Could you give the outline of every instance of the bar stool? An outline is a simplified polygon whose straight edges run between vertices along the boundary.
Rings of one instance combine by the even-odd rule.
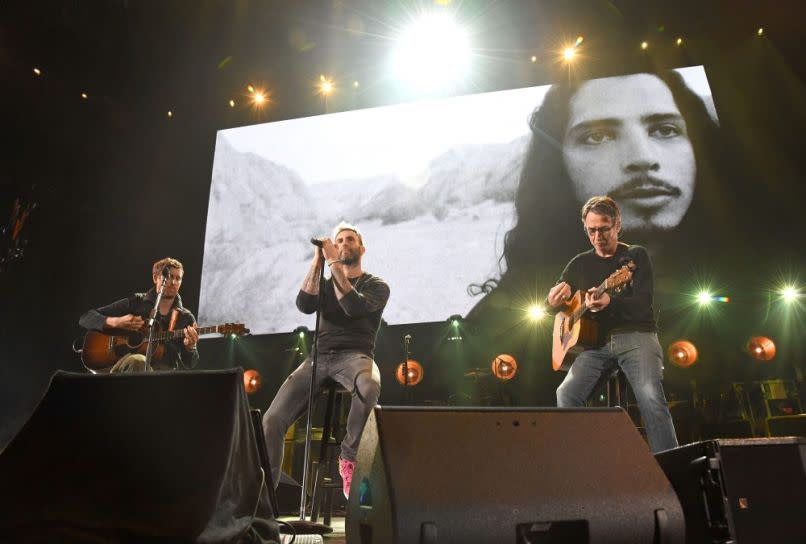
[[[343,410],[345,406],[349,406],[349,400],[351,393],[336,382],[332,382],[328,387],[327,401],[318,460],[313,481],[311,513],[311,521],[316,522],[321,514],[325,525],[330,525],[332,514],[334,493],[342,493],[342,482],[338,470],[338,456],[341,440],[345,432],[345,427],[343,423]],[[348,402],[341,402],[346,395]]]
[[[622,407],[621,382],[622,374],[620,367],[616,367],[607,377],[606,388],[606,401],[608,407]],[[615,405],[613,402],[613,395],[615,398]]]

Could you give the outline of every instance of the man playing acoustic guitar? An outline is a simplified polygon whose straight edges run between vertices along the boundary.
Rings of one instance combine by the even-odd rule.
[[[574,257],[566,266],[557,285],[550,290],[546,302],[557,311],[566,304],[576,290],[585,290],[584,304],[592,314],[591,319],[598,322],[600,344],[580,353],[573,362],[564,380],[557,390],[557,403],[559,408],[584,406],[599,380],[618,366],[623,371],[633,390],[643,419],[650,447],[653,452],[674,448],[678,444],[670,412],[667,405],[662,385],[663,355],[657,336],[653,308],[653,274],[651,262],[645,248],[636,245],[630,246],[618,241],[621,225],[620,211],[615,201],[606,196],[594,196],[582,206],[581,216],[585,231],[593,248]],[[594,292],[603,280],[628,262],[634,263],[633,282],[620,293],[611,295],[605,289],[598,298]]]
[[[158,359],[156,353],[151,366],[157,370],[190,369],[197,365],[199,356],[196,348],[199,337],[196,327],[194,315],[183,306],[179,292],[184,272],[182,263],[175,259],[167,257],[154,263],[152,270],[152,277],[155,287],[144,293],[138,293],[105,306],[87,311],[79,320],[79,325],[87,330],[104,331],[111,329],[134,332],[141,331],[147,339],[148,332],[145,324],[156,300],[157,289],[167,271],[167,278],[156,317],[160,330],[183,330],[183,336],[164,342],[164,355]],[[136,372],[145,370],[145,356],[141,353],[125,353],[112,367],[110,372]]]

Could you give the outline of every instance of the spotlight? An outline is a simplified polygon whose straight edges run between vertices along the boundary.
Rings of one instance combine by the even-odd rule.
[[[254,94],[255,93],[255,89],[253,85],[249,84],[247,85],[247,89],[250,94]]]
[[[746,348],[751,357],[757,360],[765,362],[774,359],[776,352],[776,346],[772,339],[762,336],[754,336],[749,339]]]
[[[230,99],[228,103],[231,108],[234,108],[236,104],[234,99]]]
[[[647,50],[649,46],[649,44],[647,41],[643,41],[640,46],[642,50]]]
[[[353,80],[353,86],[354,88],[358,88],[360,86],[359,81],[355,80],[354,82]]]
[[[172,111],[170,109],[167,113],[167,117],[169,118],[173,118],[173,114],[174,115]]]
[[[563,54],[563,59],[567,62],[571,62],[574,58],[576,54],[575,49],[572,47],[568,47],[564,49]]]
[[[261,388],[262,384],[262,377],[260,373],[256,370],[250,370],[245,371],[243,375],[244,384],[244,388],[247,394],[252,394],[256,392]]]
[[[538,321],[542,319],[546,314],[545,309],[541,306],[536,304],[529,307],[528,313],[530,320],[534,321]]]
[[[492,373],[499,381],[508,381],[516,376],[518,369],[518,365],[516,359],[512,356],[508,354],[499,354],[492,362],[491,367]]]
[[[36,67],[33,68],[33,72],[36,76],[40,76],[42,73],[40,69]]]
[[[325,97],[329,96],[334,91],[335,87],[333,81],[327,78],[323,75],[320,75],[319,93]]]
[[[675,43],[676,43],[677,46],[682,46],[683,42],[683,41],[682,37],[678,37]]]
[[[577,38],[574,45],[575,48],[580,46],[583,42],[584,41],[584,37],[580,35]]]
[[[757,31],[757,36],[761,37],[762,36],[764,35],[764,29],[763,27],[759,27]]]
[[[398,364],[395,375],[397,382],[402,385],[408,385],[409,387],[413,387],[421,382],[424,376],[424,371],[422,365],[415,360],[409,359],[406,363],[408,380],[406,380],[406,374],[404,374],[403,363]]]
[[[253,98],[254,104],[258,106],[262,106],[268,99],[266,95],[263,91],[256,91],[253,96]]]
[[[694,344],[687,340],[678,340],[669,345],[667,352],[667,359],[673,364],[682,368],[688,368],[695,364],[698,358],[698,352]]]
[[[304,339],[309,331],[309,329],[305,326],[299,326],[292,332],[295,334],[301,339]]]
[[[80,95],[82,99],[86,100],[88,97],[87,93],[83,92]]]
[[[781,297],[783,301],[789,304],[793,303],[799,298],[800,294],[797,288],[791,285],[787,285],[779,291]]]
[[[532,58],[530,59],[532,63],[536,63],[537,61],[537,56],[534,55],[530,57]]]
[[[402,32],[398,38],[396,47],[391,58],[391,67],[396,77],[417,90],[425,92],[439,90],[460,81],[466,74],[470,65],[471,53],[467,32],[451,17],[443,13],[431,13],[423,16]]]
[[[699,292],[696,296],[697,301],[699,304],[704,306],[710,304],[713,300],[713,295],[709,292],[704,290]]]
[[[230,335],[230,339],[235,340],[239,337],[238,336],[236,333],[231,333]]]

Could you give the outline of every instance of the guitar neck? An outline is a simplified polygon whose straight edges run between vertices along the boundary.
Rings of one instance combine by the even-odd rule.
[[[183,329],[172,331],[167,331],[161,332],[155,335],[155,342],[162,342],[173,339],[184,338],[185,334]],[[223,325],[214,325],[216,326],[202,327],[196,329],[199,335],[213,333],[217,333],[222,326]]]
[[[583,303],[574,311],[572,315],[575,320],[577,320],[583,316],[589,309],[584,303],[584,292],[583,294]],[[596,289],[594,293],[596,298],[600,297],[608,288],[608,278],[606,278]]]

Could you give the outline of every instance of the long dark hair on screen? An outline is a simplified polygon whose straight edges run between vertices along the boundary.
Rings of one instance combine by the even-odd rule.
[[[492,278],[482,283],[469,286],[468,292],[473,295],[488,293],[497,287],[524,281],[533,281],[536,274],[551,274],[555,279],[568,258],[588,244],[580,224],[579,211],[583,203],[577,201],[562,156],[562,143],[568,119],[570,99],[585,81],[572,84],[553,85],[546,95],[542,105],[529,116],[529,125],[532,133],[515,196],[515,225],[506,233],[503,253],[499,261],[505,270],[499,279]],[[668,86],[686,123],[696,162],[696,183],[692,203],[680,225],[670,233],[625,233],[631,240],[640,242],[641,237],[660,236],[689,243],[704,242],[712,236],[703,236],[702,229],[713,231],[721,215],[732,208],[723,201],[729,197],[719,181],[716,161],[719,156],[718,127],[700,97],[688,88],[677,71],[647,72],[658,77]]]

